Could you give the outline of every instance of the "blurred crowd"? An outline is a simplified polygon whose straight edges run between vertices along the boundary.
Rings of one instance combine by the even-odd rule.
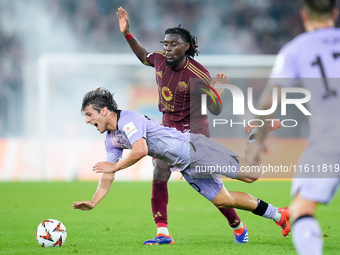
[[[304,30],[299,15],[300,1],[268,0],[174,0],[170,1],[150,0],[15,0],[0,0],[0,137],[7,134],[20,134],[21,130],[23,83],[23,65],[29,60],[36,60],[43,52],[52,52],[131,53],[129,48],[120,32],[116,12],[118,7],[122,6],[129,13],[131,25],[131,31],[148,50],[153,51],[161,49],[160,41],[164,36],[164,29],[180,25],[190,30],[192,34],[198,37],[198,48],[201,54],[276,54],[283,44]],[[10,119],[17,124],[9,126],[9,107],[14,107],[18,115]]]
[[[60,32],[63,26],[71,35],[65,36],[67,41],[72,35],[73,39],[66,42],[69,46],[76,46],[73,50],[85,52],[130,52],[130,50],[123,42],[116,15],[117,7],[122,6],[130,14],[131,30],[138,39],[151,50],[156,50],[160,48],[159,40],[163,39],[165,29],[179,25],[190,30],[198,39],[200,52],[207,54],[275,54],[284,42],[292,38],[303,30],[299,15],[300,1],[266,0],[215,0],[211,1],[199,0],[177,0],[169,1],[147,0],[134,0],[130,1],[118,0],[32,0],[43,3],[42,9],[49,15],[48,21],[54,29]]]

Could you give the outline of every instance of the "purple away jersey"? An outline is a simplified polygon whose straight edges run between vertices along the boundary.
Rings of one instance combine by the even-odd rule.
[[[135,142],[145,137],[148,148],[148,155],[162,160],[171,164],[171,171],[181,171],[187,182],[191,185],[202,195],[211,200],[215,198],[223,186],[220,174],[232,178],[236,178],[240,164],[236,158],[237,155],[212,139],[208,138],[203,135],[183,133],[173,128],[166,127],[143,115],[133,111],[119,111],[117,114],[118,122],[116,131],[112,132],[107,132],[105,142],[107,154],[107,161],[114,162],[121,158],[123,149],[130,149]],[[207,169],[214,170],[209,172]]]
[[[340,124],[340,54],[340,28],[324,28],[311,32],[307,32],[302,34],[284,46],[278,55],[271,76],[271,83],[283,86],[293,86],[296,79],[300,79],[302,86],[310,91],[311,95],[311,99],[308,103],[309,111],[313,115],[309,116],[310,130],[310,136],[308,146],[301,156],[298,165],[305,169],[315,168],[315,171],[304,171],[296,173],[292,183],[292,188],[291,193],[293,197],[298,191],[300,196],[306,199],[322,203],[326,203],[330,202],[338,188],[340,181],[338,172],[330,171],[340,164],[340,140],[339,136]],[[323,171],[318,171],[318,167],[323,167]]]
[[[238,162],[235,158],[237,155],[212,139],[206,137],[202,135],[183,133],[173,128],[165,127],[156,122],[156,121],[134,111],[120,111],[118,114],[118,129],[114,132],[107,132],[105,142],[107,154],[107,161],[114,162],[121,158],[123,149],[130,149],[133,143],[140,139],[145,138],[148,148],[148,155],[166,161],[176,168],[171,170],[177,170],[181,171],[186,169],[190,165],[190,172],[199,176],[202,172],[205,176],[207,171],[200,171],[209,167],[215,169],[214,173],[221,174],[231,178],[235,178],[238,172]],[[233,166],[233,171],[228,171],[229,166]]]
[[[134,111],[120,111],[118,122],[118,129],[114,132],[107,132],[105,142],[107,154],[107,161],[114,162],[121,158],[123,149],[130,149],[133,143],[140,139],[145,138],[148,148],[148,154],[149,156],[163,160],[179,168],[179,170],[184,170],[190,163],[190,148],[189,141],[191,136],[187,133],[182,133],[174,128],[165,127],[156,122],[156,121]]]
[[[340,28],[326,28],[310,32],[306,32],[298,36],[282,48],[277,57],[271,75],[270,84],[290,87],[294,85],[296,79],[300,79],[302,86],[310,91],[311,98],[307,105],[308,109],[312,115],[309,117],[310,129],[310,142],[317,144],[321,151],[336,151],[340,152],[340,138],[339,134],[340,126],[340,116],[339,112],[340,108]]]

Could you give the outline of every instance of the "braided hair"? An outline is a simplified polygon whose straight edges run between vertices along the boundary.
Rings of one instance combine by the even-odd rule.
[[[176,34],[180,35],[185,42],[189,43],[190,47],[189,48],[185,53],[189,56],[193,58],[194,58],[194,56],[199,54],[199,52],[197,49],[197,37],[191,35],[191,33],[187,30],[183,28],[179,27],[181,26],[180,24],[178,27],[170,28],[166,30],[165,31],[165,35],[170,34]]]

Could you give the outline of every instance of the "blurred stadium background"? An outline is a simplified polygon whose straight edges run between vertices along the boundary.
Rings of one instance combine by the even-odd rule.
[[[130,15],[131,31],[150,52],[161,49],[159,41],[163,39],[165,28],[181,25],[198,37],[198,46],[201,53],[196,59],[207,67],[213,77],[219,72],[227,72],[231,83],[239,86],[244,90],[249,86],[253,86],[255,94],[259,95],[264,87],[276,54],[283,44],[293,38],[303,30],[299,14],[300,1],[266,0],[180,0],[168,1],[146,0],[48,0],[0,0],[0,181],[49,180],[79,180],[98,179],[90,170],[93,164],[105,159],[104,138],[92,127],[85,124],[84,118],[80,113],[80,106],[83,95],[88,91],[100,86],[108,88],[115,93],[120,108],[136,110],[160,120],[160,115],[157,108],[157,90],[153,68],[143,66],[133,54],[120,32],[116,12],[118,7],[123,6]],[[289,114],[299,121],[299,128],[279,131],[274,139],[285,138],[287,145],[284,149],[289,152],[286,156],[295,163],[304,145],[306,134],[306,120],[292,110]],[[245,146],[246,136],[241,128],[233,129],[224,128],[223,134],[217,133],[213,135],[238,153]],[[131,170],[119,173],[119,180],[150,180],[152,175],[151,161],[147,157]],[[224,94],[225,109],[220,118],[230,119],[232,115],[227,111],[232,101]],[[269,156],[271,162],[276,162],[274,156]],[[273,153],[279,155],[274,148]],[[173,179],[179,178],[174,174]]]

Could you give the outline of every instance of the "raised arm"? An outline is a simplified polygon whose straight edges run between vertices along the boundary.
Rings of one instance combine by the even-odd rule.
[[[130,30],[129,14],[121,7],[119,7],[117,13],[117,15],[121,32],[125,37],[128,43],[132,50],[141,62],[146,65],[150,65],[149,64],[146,59],[146,57],[148,53],[147,49],[141,44],[138,41],[131,33]]]

